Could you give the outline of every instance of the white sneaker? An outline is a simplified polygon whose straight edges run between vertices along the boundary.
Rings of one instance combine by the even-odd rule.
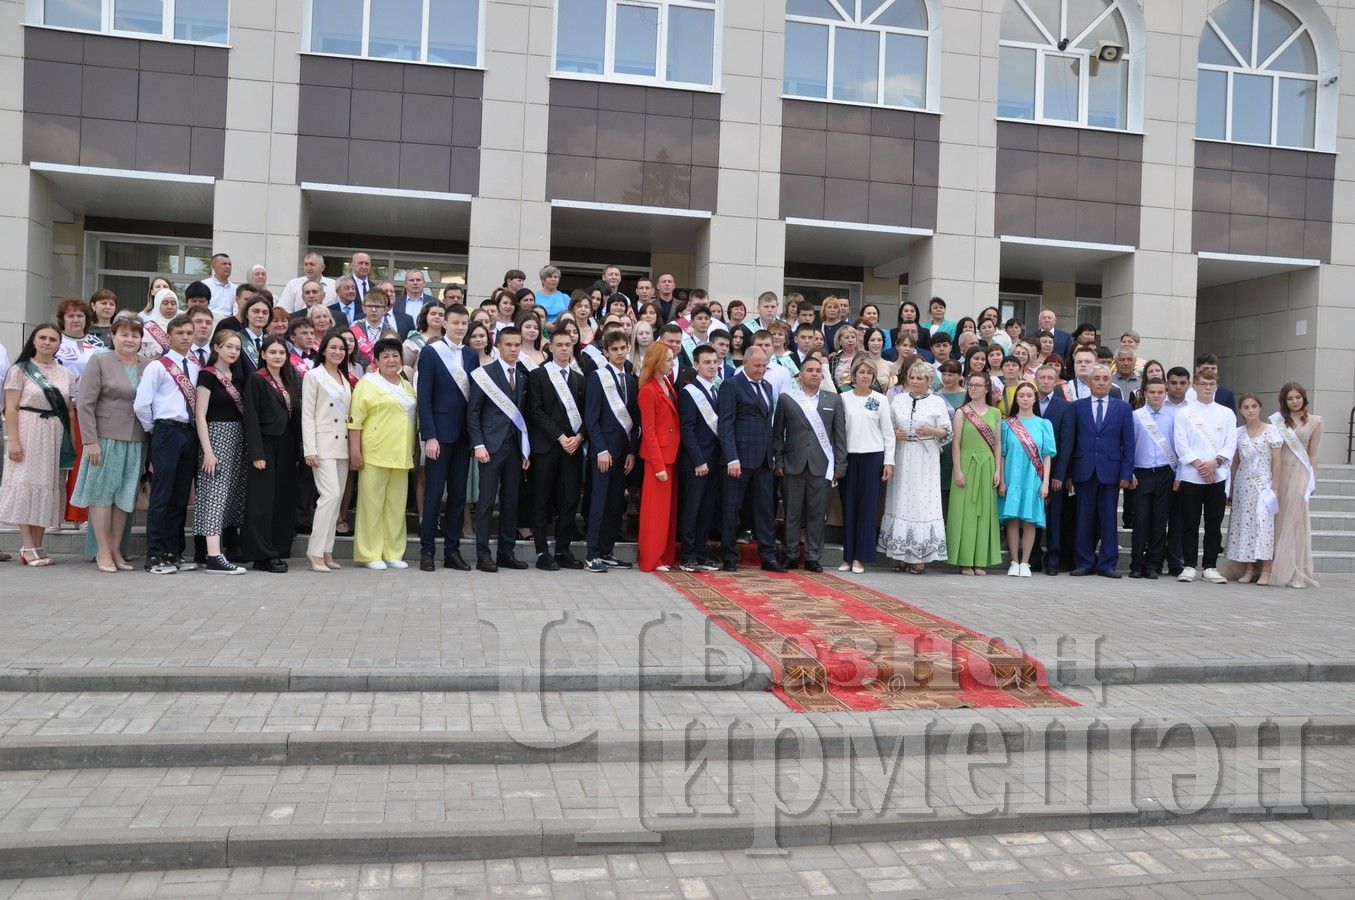
[[[365,567],[372,570],[383,571],[388,568],[386,562],[379,560],[375,560],[365,564]]]
[[[1020,574],[1020,563],[1014,560],[1010,563],[1007,575],[1010,577],[1018,577]]]
[[[407,569],[410,565],[401,559],[393,559],[391,560],[386,560],[386,567],[393,569]]]
[[[1192,582],[1196,576],[1196,569],[1192,567],[1184,567],[1177,579],[1180,582]]]
[[[1031,566],[1027,563],[1022,563],[1018,573],[1019,577],[1032,577],[1032,573]]]
[[[1202,575],[1203,580],[1210,583],[1219,584],[1227,583],[1227,579],[1215,568],[1210,567],[1205,569]]]

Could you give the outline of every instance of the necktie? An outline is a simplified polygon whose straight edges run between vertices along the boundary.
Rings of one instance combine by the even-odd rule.
[[[357,283],[359,291],[359,299],[363,299],[368,291],[368,285],[366,279],[360,279]]]
[[[616,382],[620,398],[624,404],[626,400],[625,384],[621,374],[613,370],[614,378]]]
[[[1097,399],[1096,403],[1095,418],[1096,427],[1099,429],[1102,424],[1104,412],[1103,408],[1104,400]]]
[[[195,348],[195,354],[197,357],[198,365],[201,367],[205,365],[205,351],[201,348]]]
[[[509,367],[507,370],[508,381],[510,390],[510,393],[515,393],[515,367]]]
[[[189,362],[187,357],[185,357],[182,363],[182,367],[184,375],[191,383],[192,378],[189,366]]]
[[[760,382],[755,382],[755,387],[757,391],[761,405],[762,405],[764,412],[769,412],[769,402],[765,390],[765,382],[758,381]]]

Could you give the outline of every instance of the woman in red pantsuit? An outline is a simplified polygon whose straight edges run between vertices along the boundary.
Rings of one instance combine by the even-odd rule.
[[[671,375],[672,350],[664,343],[655,340],[646,351],[640,373],[637,400],[641,423],[641,440],[640,453],[644,466],[637,548],[638,566],[641,571],[667,571],[677,563],[675,466],[680,442],[680,425],[675,389]]]

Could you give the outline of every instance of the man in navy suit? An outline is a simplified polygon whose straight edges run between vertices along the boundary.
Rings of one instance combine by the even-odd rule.
[[[723,483],[718,422],[719,391],[714,384],[721,362],[714,348],[703,344],[694,351],[695,375],[678,393],[678,407],[681,425],[680,476],[678,483],[682,491],[679,513],[678,533],[682,552],[681,568],[685,571],[714,571],[720,567],[707,556],[706,548]]]
[[[344,275],[335,281],[336,301],[328,305],[336,327],[348,327],[362,318],[364,312],[355,281],[351,275]]]
[[[574,341],[568,331],[561,329],[552,334],[549,346],[551,358],[529,374],[526,415],[532,446],[533,525],[535,536],[538,569],[555,572],[561,568],[582,569],[584,564],[573,556],[570,547],[576,536],[575,518],[583,474],[583,443],[584,377],[570,368]],[[553,527],[555,538],[555,554],[549,554],[548,530]]]
[[[634,467],[639,446],[640,426],[637,397],[638,381],[625,368],[629,340],[622,330],[607,331],[603,338],[605,361],[588,376],[585,388],[585,425],[589,449],[589,462],[593,469],[587,528],[587,572],[603,573],[612,568],[632,568],[632,564],[615,559],[614,551],[624,509],[624,493],[627,477]]]
[[[1066,417],[1064,431],[1072,436],[1071,476],[1076,488],[1078,505],[1076,543],[1077,568],[1071,573],[1075,576],[1097,574],[1111,578],[1121,578],[1116,569],[1119,554],[1116,509],[1119,490],[1130,487],[1133,475],[1135,433],[1131,407],[1124,401],[1109,396],[1112,376],[1108,366],[1094,365],[1088,381],[1092,396],[1076,401]],[[1099,553],[1094,550],[1099,538]]]
[[[1071,334],[1057,328],[1057,316],[1052,310],[1046,309],[1040,312],[1038,319],[1040,330],[1049,332],[1054,338],[1053,352],[1066,362],[1069,362],[1069,354],[1073,348],[1073,339]]]
[[[444,567],[464,571],[471,570],[458,550],[466,495],[466,483],[471,452],[466,420],[472,372],[479,364],[477,352],[463,344],[469,322],[469,312],[462,306],[453,306],[447,312],[446,339],[428,344],[421,350],[417,365],[419,389],[417,395],[420,434],[424,437],[425,471],[424,511],[420,521],[421,571],[433,571],[439,515],[443,520]],[[444,489],[447,493],[445,512],[442,503]]]
[[[1051,467],[1051,480],[1045,528],[1039,531],[1031,563],[1033,570],[1042,570],[1048,575],[1058,575],[1062,564],[1073,556],[1068,539],[1075,533],[1074,514],[1075,504],[1068,499],[1066,489],[1067,472],[1072,455],[1071,441],[1064,436],[1065,421],[1072,421],[1066,414],[1073,408],[1058,386],[1059,368],[1047,363],[1039,367],[1035,376],[1037,391],[1037,409],[1040,415],[1050,422],[1056,438],[1056,454]]]
[[[775,544],[772,427],[776,393],[765,376],[770,357],[762,347],[752,347],[745,355],[743,369],[721,385],[718,406],[720,439],[727,474],[723,502],[722,552],[724,571],[736,571],[738,566],[737,536],[740,510],[746,492],[751,491],[755,532],[763,571],[785,572],[786,568],[777,561]]]
[[[472,378],[467,418],[470,442],[479,466],[480,487],[476,513],[477,570],[496,573],[499,568],[526,569],[528,565],[514,558],[519,485],[522,471],[530,466],[529,447],[525,438],[525,421],[520,412],[527,387],[527,370],[517,362],[522,340],[519,330],[510,326],[500,330],[495,338],[500,360],[476,371]],[[496,497],[500,501],[497,561],[490,554],[490,518]]]

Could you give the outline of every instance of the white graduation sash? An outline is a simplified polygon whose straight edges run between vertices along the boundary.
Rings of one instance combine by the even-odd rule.
[[[558,369],[552,370],[547,368],[548,380],[554,389],[557,396],[566,412],[570,426],[576,435],[581,433],[582,423],[582,418],[575,399],[567,386]]]
[[[343,386],[322,367],[311,370],[319,383],[340,411],[343,418],[347,418],[349,410],[349,392],[343,391]]]
[[[1153,419],[1149,407],[1145,406],[1134,412],[1145,430],[1165,456],[1170,466],[1174,469],[1178,466],[1178,458],[1174,450],[1161,433]]]
[[[530,444],[526,422],[521,412],[503,390],[493,380],[486,367],[476,368],[471,376],[476,383],[501,412],[512,421],[520,435],[520,449],[524,458],[530,456]]]
[[[405,392],[403,385],[403,381],[399,384],[392,384],[377,372],[372,372],[363,376],[363,380],[368,381],[388,393],[399,402],[410,421],[414,422],[416,418],[416,401]]]
[[[596,361],[601,365],[605,361],[605,357],[601,350],[592,344],[586,344],[583,349],[583,353]]]
[[[615,418],[623,427],[628,437],[633,433],[634,423],[625,403],[622,399],[616,385],[613,371],[608,365],[596,369],[601,386],[610,408]]]
[[[1315,476],[1309,455],[1293,428],[1289,427],[1285,422],[1282,413],[1276,412],[1270,416],[1270,422],[1276,426],[1289,450],[1294,454],[1306,471],[1308,476],[1308,481],[1305,493],[1305,503],[1308,501],[1315,489]]]
[[[466,373],[463,361],[455,351],[442,339],[429,345],[438,356],[465,398],[469,399],[469,379]]]
[[[1177,415],[1184,415],[1189,422],[1202,436],[1211,452],[1210,459],[1217,459],[1219,455],[1217,444],[1209,433],[1206,425],[1195,410],[1192,404],[1187,403]],[[1223,477],[1225,481],[1230,481],[1229,472],[1224,463],[1220,467],[1223,471]]]
[[[831,482],[834,478],[835,464],[835,458],[831,442],[818,410],[817,404],[818,396],[810,398],[797,386],[790,393],[806,418],[822,451],[825,455],[827,462],[827,469],[824,477]]]
[[[708,396],[695,381],[686,385],[684,389],[691,398],[705,423],[712,433],[718,434],[718,415],[712,405]]]
[[[529,373],[540,367],[540,364],[525,355],[520,355],[518,361],[527,371]]]

